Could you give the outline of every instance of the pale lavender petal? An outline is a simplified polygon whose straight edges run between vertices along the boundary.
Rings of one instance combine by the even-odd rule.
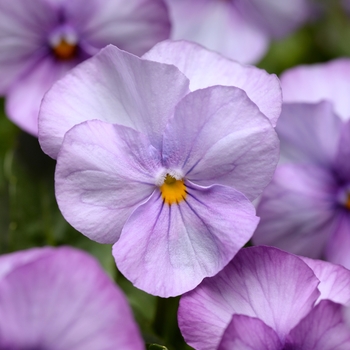
[[[282,350],[282,344],[274,330],[259,319],[242,315],[234,315],[230,323],[226,329],[220,344],[217,350],[230,350],[234,349],[245,350],[255,350],[259,349],[270,350]]]
[[[283,105],[282,112],[277,124],[276,130],[281,142],[281,155],[289,160],[323,165],[329,167],[333,166],[335,157],[338,151],[338,147],[342,126],[342,122],[338,116],[333,113],[333,105],[329,102],[324,101],[317,104],[288,103]]]
[[[288,340],[291,345],[291,349],[316,350],[346,350],[350,349],[350,329],[345,324],[342,315],[342,306],[327,300],[323,300],[290,332]]]
[[[148,202],[138,207],[129,218],[124,227],[119,241],[113,246],[113,252],[118,268],[135,286],[151,294],[167,297],[179,295],[197,286],[205,277],[214,275],[224,267],[244,244],[249,240],[258,222],[253,205],[240,193],[224,186],[200,187],[186,181],[187,193],[186,199],[178,204],[168,205],[163,202],[160,192],[156,191]]]
[[[186,294],[181,298],[178,316],[180,329],[187,343],[197,349],[215,349],[219,344],[221,338],[233,315],[240,314],[261,319],[265,324],[275,330],[281,340],[283,339],[296,324],[310,311],[319,295],[317,288],[319,282],[312,271],[302,260],[295,256],[271,247],[254,247],[241,250],[229,264],[213,278],[206,279],[194,290]]]
[[[133,350],[143,349],[143,343],[125,298],[93,258],[82,252],[68,247],[52,250],[48,255],[44,249],[44,254],[31,261],[18,266],[0,281],[0,344],[1,349],[39,349],[66,350],[126,349]]]
[[[196,42],[212,50],[219,52],[225,56],[243,63],[255,63],[264,55],[268,48],[269,42],[268,36],[258,28],[252,25],[245,20],[230,1],[204,0],[200,1],[186,0],[167,0],[169,7],[173,26],[171,35],[171,39],[184,39]]]
[[[56,196],[59,207],[67,221],[80,232],[92,239],[102,243],[115,243],[118,239],[125,222],[134,209],[151,195],[155,188],[155,177],[160,167],[160,155],[150,144],[146,137],[132,129],[95,120],[86,122],[76,126],[67,133],[58,157],[55,179]]]
[[[257,211],[261,219],[258,227],[253,237],[254,244],[263,244],[272,245],[299,255],[304,255],[313,258],[319,258],[323,256],[325,247],[335,224],[334,217],[334,210],[337,186],[332,173],[327,171],[320,167],[307,165],[285,164],[278,167],[272,181],[265,190],[258,207]]]
[[[304,257],[300,257],[314,272],[316,276],[320,281],[318,288],[321,294],[318,301],[324,299],[328,299],[334,302],[342,304],[346,304],[350,302],[350,271],[342,266],[341,266],[324,261],[311,259]]]
[[[349,163],[350,155],[350,120],[342,125],[342,130],[338,133],[340,134],[340,138],[338,152],[336,156],[335,165],[337,173],[340,179],[343,183],[350,184],[350,161]]]
[[[33,65],[39,61],[48,51],[42,44],[46,34],[55,24],[57,20],[57,14],[52,10],[52,6],[45,0],[30,1],[22,0],[11,1],[5,0],[0,0],[0,7],[0,93],[3,95],[11,84],[24,73],[29,71]]]
[[[31,71],[26,74],[17,81],[8,89],[6,103],[6,111],[9,118],[11,120],[21,128],[35,136],[38,136],[38,118],[40,106],[43,96],[51,87],[53,83],[64,75],[69,70],[76,65],[77,61],[70,61],[58,63],[54,57],[47,56],[32,67]]]
[[[187,179],[204,186],[215,184],[230,186],[241,192],[250,199],[256,198],[271,179],[279,156],[279,142],[273,127],[269,121],[240,88],[216,86],[191,92],[177,105],[174,118],[168,124],[164,135],[163,146],[163,158],[166,166],[170,168],[181,168]]]
[[[273,37],[278,38],[285,36],[295,30],[310,18],[312,13],[313,8],[310,0],[296,0],[290,1],[268,0],[260,1],[262,0],[236,0],[236,5],[240,11],[244,14],[246,18],[266,32]]]
[[[335,111],[342,119],[346,120],[350,118],[350,99],[347,97],[350,90],[350,59],[344,58],[340,58],[326,63],[310,65],[300,66],[288,70],[282,74],[281,80],[284,102],[309,102],[314,103],[323,100],[330,100],[334,105]]]
[[[147,51],[155,44],[160,41],[168,38],[170,33],[170,23],[167,8],[162,0],[136,0],[132,1],[124,0],[105,0],[102,5],[98,0],[90,1],[90,12],[86,18],[87,20],[81,23],[81,15],[82,9],[86,8],[86,0],[67,1],[65,5],[72,19],[73,23],[80,23],[81,36],[91,45],[95,47],[101,48],[109,44],[115,45],[122,49],[135,54],[140,55]]]
[[[331,262],[345,266],[348,269],[350,269],[350,224],[349,209],[343,208],[339,208],[339,211],[336,216],[334,220],[335,223],[331,232],[329,240],[325,252],[327,260],[331,261]]]
[[[266,115],[274,126],[281,112],[281,102],[282,98],[280,85],[277,77],[253,66],[242,65],[192,42],[180,41],[164,41],[154,46],[148,53],[142,56],[150,60],[174,65],[190,79],[190,88],[192,91],[216,85],[231,86],[235,86],[245,91],[250,99],[258,106],[262,113]]]
[[[39,140],[44,151],[52,157],[56,158],[65,133],[73,126],[87,120],[96,119],[132,127],[139,131],[150,134],[155,143],[161,142],[161,134],[176,105],[182,97],[188,93],[188,80],[176,67],[140,59],[110,45],[95,56],[79,65],[54,85],[46,95],[43,100],[39,118]]]

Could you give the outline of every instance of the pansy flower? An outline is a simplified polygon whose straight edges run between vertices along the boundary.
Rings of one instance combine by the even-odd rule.
[[[111,43],[140,56],[158,42],[165,39],[169,36],[170,27],[167,9],[162,0],[24,0],[0,0],[0,93],[6,96],[6,111],[10,119],[24,130],[36,136],[38,132],[37,124],[39,107],[42,97],[55,81],[60,78],[70,69],[87,58],[95,54],[106,45]]]
[[[96,350],[113,350],[117,349],[134,350],[144,350],[143,342],[129,306],[124,296],[117,286],[113,283],[95,260],[84,252],[66,247],[60,248],[40,248],[0,256],[0,349]]]
[[[312,8],[310,0],[281,1],[260,0],[166,0],[169,7],[172,25],[171,38],[176,40],[184,39],[196,42],[242,63],[254,63],[260,60],[268,49],[271,38],[281,38],[296,29],[308,19],[312,13]]]
[[[279,165],[271,183],[266,189],[257,210],[261,220],[253,239],[255,244],[270,244],[294,253],[315,258],[323,258],[350,268],[350,169],[349,165],[350,149],[350,105],[348,97],[350,86],[350,59],[342,59],[323,64],[298,67],[286,72],[281,78],[284,92],[284,99],[289,102],[284,105],[277,129],[281,142],[281,152],[284,164]]]
[[[271,122],[241,89],[235,87],[215,86],[190,92],[188,79],[174,66],[140,59],[110,46],[74,70],[52,88],[45,98],[41,114],[42,145],[49,154],[58,154],[55,179],[57,200],[64,217],[78,230],[90,238],[102,243],[114,243],[113,254],[120,271],[139,288],[149,293],[166,297],[178,295],[195,287],[204,277],[213,275],[223,268],[250,238],[258,222],[251,200],[258,196],[271,178],[279,153],[278,140]],[[65,135],[63,145],[61,136],[67,129],[67,120],[74,125]],[[57,137],[49,138],[57,131]]]
[[[350,348],[350,328],[347,324],[343,314],[349,311],[350,293],[350,271],[340,266],[321,261],[314,261],[310,259],[303,259],[275,248],[262,246],[242,249],[228,265],[214,277],[205,279],[197,288],[181,297],[178,315],[180,329],[186,341],[197,350],[266,349],[273,350],[294,349],[317,350],[345,350]]]

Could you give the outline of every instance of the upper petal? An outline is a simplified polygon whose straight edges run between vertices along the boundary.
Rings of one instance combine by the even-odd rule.
[[[233,315],[238,314],[259,318],[268,326],[275,330],[280,339],[284,338],[289,332],[311,309],[319,294],[317,287],[319,282],[312,271],[302,260],[295,256],[271,247],[254,247],[241,250],[229,264],[213,278],[206,279],[194,290],[186,294],[181,298],[178,316],[180,329],[186,341],[196,349],[215,349],[219,344],[221,338]]]
[[[273,125],[275,126],[281,111],[281,104],[282,98],[280,84],[278,78],[274,75],[269,74],[265,71],[252,66],[243,65],[205,48],[195,43],[183,41],[164,41],[154,46],[150,51],[143,55],[144,58],[162,63],[173,64],[190,79],[190,88],[192,91],[216,85],[233,86],[240,88],[245,91],[250,99],[259,107],[260,111],[268,117]]]
[[[271,179],[279,154],[279,141],[272,125],[242,90],[234,87],[215,86],[190,93],[177,105],[174,118],[170,120],[164,133],[163,148],[163,159],[166,167],[179,167],[188,179],[200,185],[220,184],[233,187],[251,199],[256,198]]]
[[[219,346],[217,350],[230,350],[234,349],[245,350],[255,350],[259,349],[270,350],[282,350],[282,344],[274,330],[259,319],[242,315],[233,315],[231,322],[226,329]]]
[[[333,106],[330,102],[324,101],[316,104],[289,103],[283,104],[282,112],[277,124],[276,130],[281,142],[281,155],[289,160],[308,163],[317,164],[328,167],[333,166],[338,149],[339,142],[342,126],[342,122],[338,116],[334,114]]]
[[[269,42],[267,35],[258,28],[247,21],[237,10],[235,5],[230,1],[204,0],[199,1],[187,0],[167,0],[172,21],[172,28],[171,39],[184,39],[196,42],[212,50],[219,52],[225,56],[243,63],[255,63],[264,55],[268,48]]]
[[[6,349],[38,348],[58,350],[69,349],[73,350],[120,349],[136,350],[143,349],[143,343],[129,307],[125,298],[117,287],[104,272],[94,259],[85,253],[68,247],[58,249],[44,250],[42,255],[18,265],[0,281],[0,311],[2,316],[0,320],[0,347]]]
[[[305,65],[292,68],[284,72],[281,76],[281,80],[284,102],[318,102],[322,100],[330,100],[334,105],[335,111],[342,119],[346,120],[350,118],[350,100],[347,95],[350,89],[350,59],[344,58],[340,58],[326,63],[310,65]]]
[[[134,209],[149,197],[155,189],[154,179],[160,166],[160,156],[144,135],[129,128],[96,120],[83,123],[74,127],[67,133],[57,160],[55,179],[56,196],[59,207],[67,221],[79,231],[90,238],[102,243],[113,243],[117,241],[125,222]]]
[[[168,205],[163,202],[157,190],[147,202],[136,209],[125,224],[120,239],[113,247],[113,252],[118,268],[137,287],[151,294],[167,297],[179,295],[197,286],[205,276],[213,276],[225,266],[242,246],[248,241],[257,224],[258,219],[255,215],[254,207],[242,194],[230,188],[219,186],[204,188],[185,182],[188,194],[185,199],[178,204]]]
[[[188,80],[176,67],[144,60],[122,51],[112,46],[108,46],[93,57],[79,65],[54,85],[44,97],[39,117],[39,140],[44,151],[52,157],[56,158],[65,133],[73,126],[87,120],[96,119],[132,127],[139,131],[149,134],[155,143],[160,142],[162,132],[177,103],[188,91]]]

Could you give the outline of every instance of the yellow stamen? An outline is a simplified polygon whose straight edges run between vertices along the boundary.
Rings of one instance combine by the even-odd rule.
[[[345,203],[345,207],[349,210],[350,210],[350,192],[347,196],[347,199]]]
[[[160,189],[164,202],[170,205],[174,204],[174,203],[178,204],[185,199],[187,195],[186,191],[186,187],[183,180],[179,180],[175,179],[172,175],[167,174],[165,178],[164,182],[160,187]]]
[[[56,57],[62,60],[67,60],[72,58],[76,55],[77,47],[76,45],[68,43],[63,38],[58,45],[53,48],[54,53]]]

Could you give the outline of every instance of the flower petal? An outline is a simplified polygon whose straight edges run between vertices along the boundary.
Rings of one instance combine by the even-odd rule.
[[[134,209],[149,197],[155,189],[154,178],[160,166],[160,156],[144,135],[129,128],[95,120],[83,123],[72,128],[66,135],[57,162],[55,181],[57,202],[66,220],[79,231],[90,238],[102,243],[113,243],[117,241],[125,222]]]
[[[322,257],[327,242],[331,234],[334,223],[334,209],[337,187],[332,174],[320,167],[307,165],[285,164],[278,167],[271,183],[267,186],[259,204],[257,211],[261,219],[258,227],[253,237],[254,244],[262,244],[273,245],[293,253],[314,258]]]
[[[344,266],[348,269],[350,269],[350,256],[349,252],[350,248],[350,224],[349,209],[340,208],[334,220],[334,225],[331,231],[329,241],[328,241],[325,254],[327,259],[328,260],[334,263],[339,264]]]
[[[126,300],[120,291],[104,272],[94,259],[85,253],[68,247],[50,249],[50,255],[44,248],[43,255],[19,265],[0,281],[0,330],[1,334],[0,345],[1,349],[20,349],[24,348],[39,349],[52,349],[91,350],[102,349],[111,350],[116,348],[134,350],[143,348],[143,343]]]
[[[285,157],[289,160],[323,165],[329,167],[333,165],[335,157],[337,153],[342,123],[340,119],[333,111],[333,105],[328,102],[324,101],[317,104],[303,104],[299,103],[289,104],[284,104],[282,110],[276,129],[281,142],[281,155]]]
[[[318,300],[328,299],[334,302],[342,304],[348,304],[350,301],[350,271],[342,266],[341,266],[324,261],[311,259],[304,257],[300,257],[314,272],[316,276],[320,281],[318,288],[321,294]]]
[[[281,104],[282,98],[280,84],[277,77],[253,66],[242,65],[192,42],[180,41],[164,41],[154,46],[148,53],[142,56],[150,60],[174,65],[190,79],[190,88],[192,91],[216,85],[231,86],[237,87],[245,91],[250,99],[259,107],[260,111],[268,117],[274,126],[281,112]]]
[[[164,135],[163,146],[163,158],[166,167],[182,169],[187,179],[203,186],[218,184],[233,187],[251,199],[256,198],[271,179],[279,156],[279,142],[275,132],[270,122],[251,101],[242,90],[234,87],[215,86],[188,94],[176,107],[175,116],[168,124]]]
[[[125,224],[120,239],[113,247],[113,253],[118,268],[135,286],[151,294],[167,297],[181,294],[196,287],[204,277],[213,276],[225,266],[242,246],[248,241],[258,222],[253,206],[242,194],[230,188],[222,186],[213,186],[205,189],[186,181],[187,193],[186,199],[178,204],[168,205],[163,202],[158,191],[147,202],[136,209]]]
[[[74,23],[79,23],[79,28],[81,32],[81,36],[91,45],[95,47],[101,48],[109,44],[116,45],[121,49],[137,55],[141,55],[155,44],[160,41],[168,38],[170,33],[170,23],[167,8],[162,0],[136,0],[132,1],[124,0],[105,0],[102,6],[99,1],[89,1],[88,7],[85,0],[76,1],[66,1],[65,6],[69,15],[70,20]],[[85,20],[82,24],[82,10],[86,12]]]
[[[281,80],[284,102],[309,102],[313,103],[325,100],[331,101],[334,105],[336,113],[344,120],[350,119],[350,101],[348,97],[348,93],[350,89],[350,59],[344,58],[340,58],[326,63],[309,65],[304,65],[293,68],[286,71],[281,75]]]
[[[172,27],[171,39],[184,39],[196,42],[212,50],[218,51],[225,56],[243,63],[255,63],[264,55],[268,48],[269,42],[267,35],[257,28],[246,21],[237,10],[235,5],[231,4],[231,1],[201,0],[203,1],[181,0],[168,0],[167,3],[169,7],[172,20]]]
[[[270,350],[278,350],[282,349],[282,344],[274,330],[259,319],[242,315],[234,315],[230,323],[226,329],[220,344],[217,350],[230,350],[234,349],[247,350],[255,350],[259,349]]]
[[[188,92],[188,80],[177,68],[167,65],[143,60],[120,50],[112,46],[108,46],[93,57],[79,65],[53,86],[43,99],[39,119],[39,140],[44,151],[52,157],[56,158],[65,133],[73,126],[87,120],[96,119],[132,127],[139,131],[149,134],[155,143],[161,142],[161,134],[178,101]]]
[[[310,310],[319,295],[317,288],[319,282],[311,270],[302,260],[295,256],[271,247],[252,247],[250,248],[242,249],[226,267],[214,277],[206,279],[194,290],[182,296],[178,313],[179,327],[187,343],[197,349],[215,349],[219,344],[221,338],[231,319],[233,314],[240,314],[261,319],[265,324],[275,330],[281,340]]]
[[[319,303],[290,333],[289,337],[289,341],[296,349],[317,350],[346,350],[350,348],[350,332],[344,322],[342,315],[342,306],[327,300],[324,300]]]
[[[336,158],[336,162],[335,166],[337,171],[337,175],[339,176],[341,181],[347,184],[350,184],[350,165],[348,159],[350,159],[350,120],[343,124],[342,130],[339,132],[340,136],[339,146],[338,151]]]

